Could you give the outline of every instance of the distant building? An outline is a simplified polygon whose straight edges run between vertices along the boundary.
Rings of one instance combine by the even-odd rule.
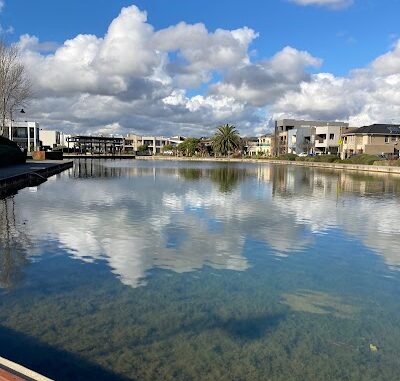
[[[24,149],[30,152],[38,150],[40,146],[39,131],[39,124],[35,122],[30,122],[12,121],[7,128],[6,126],[3,136],[17,143],[19,147]]]
[[[175,147],[185,140],[185,138],[180,136],[176,136],[171,138],[162,137],[158,136],[142,136],[134,134],[128,134],[124,139],[123,150],[126,152],[137,152],[141,146],[148,146],[148,151],[154,154],[161,153],[163,148],[164,147],[170,145]]]
[[[122,149],[124,143],[124,139],[119,136],[95,136],[73,135],[66,138],[68,152],[83,154],[102,155],[114,155],[120,153]]]
[[[373,125],[361,127],[343,135],[341,153],[341,158],[344,159],[356,154],[364,154],[377,155],[382,154],[390,156],[398,155],[400,147],[400,125],[380,124],[373,124]]]
[[[338,131],[339,128],[347,128],[349,123],[329,121],[312,121],[289,119],[282,119],[275,122],[274,154],[279,156],[284,154],[291,153],[299,154],[304,152],[308,153],[313,152],[315,148],[314,141],[317,134],[316,127],[327,127],[334,128]],[[329,129],[324,131],[319,131],[320,135],[330,134]],[[321,136],[318,140],[324,140]],[[318,148],[324,148],[326,147],[320,146]]]
[[[52,149],[63,146],[66,146],[66,142],[65,138],[64,133],[54,130],[49,130],[41,129],[39,138],[40,136],[41,145],[44,150]]]
[[[261,155],[266,156],[272,156],[273,154],[274,136],[272,135],[263,135],[258,138],[257,141],[248,148],[248,154],[251,156]]]

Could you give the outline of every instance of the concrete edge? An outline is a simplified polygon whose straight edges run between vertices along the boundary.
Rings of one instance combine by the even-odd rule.
[[[319,168],[323,169],[344,170],[359,171],[379,173],[400,174],[400,167],[392,166],[377,166],[373,165],[351,164],[332,163],[310,162],[293,161],[261,159],[246,159],[224,158],[195,158],[173,157],[165,157],[155,156],[151,157],[143,156],[137,156],[136,160],[182,161],[195,162],[229,162],[252,163],[267,164],[290,165],[298,166]]]
[[[13,362],[4,358],[0,357],[0,366],[4,367],[6,371],[7,369],[12,371],[22,376],[28,377],[30,379],[36,381],[54,381],[31,370]]]

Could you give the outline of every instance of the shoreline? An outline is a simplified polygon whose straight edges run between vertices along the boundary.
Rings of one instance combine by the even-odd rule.
[[[215,162],[238,163],[249,163],[270,164],[287,165],[318,168],[324,169],[343,170],[371,172],[378,173],[399,174],[400,176],[400,166],[382,166],[374,165],[354,164],[332,163],[316,162],[294,161],[267,159],[250,159],[228,158],[212,158],[184,157],[152,156],[136,156],[136,160],[173,161],[202,162]]]

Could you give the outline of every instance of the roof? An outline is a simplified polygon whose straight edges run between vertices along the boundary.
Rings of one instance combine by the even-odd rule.
[[[364,126],[357,129],[346,134],[352,135],[355,134],[361,134],[366,135],[370,134],[383,135],[399,135],[400,137],[400,125],[384,124],[375,124],[368,126]]]

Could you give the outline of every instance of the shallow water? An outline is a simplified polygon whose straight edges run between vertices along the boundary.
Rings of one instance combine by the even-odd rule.
[[[87,161],[75,162],[75,168],[53,178],[37,188],[26,189],[0,203],[0,355],[14,360],[60,381],[118,380],[400,380],[400,177],[271,165],[132,161]]]

